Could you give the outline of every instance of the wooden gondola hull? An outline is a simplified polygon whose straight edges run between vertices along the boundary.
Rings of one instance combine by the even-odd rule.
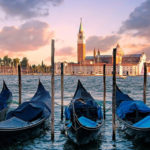
[[[97,139],[101,132],[101,129],[103,125],[103,117],[102,113],[101,108],[95,100],[87,90],[83,87],[83,86],[79,79],[78,82],[76,90],[72,100],[71,101],[68,107],[67,106],[65,110],[66,122],[66,131],[69,138],[75,143],[79,145],[87,144]]]
[[[76,130],[72,127],[69,128],[65,131],[67,131],[67,135],[69,138],[70,139],[75,143],[79,145],[82,145],[87,144],[98,139],[98,138],[101,134],[102,126],[98,127],[100,128],[92,129],[93,130],[83,127],[81,127],[77,130]]]
[[[17,130],[19,129],[9,130],[4,130],[0,129],[0,147],[5,146],[3,145],[8,145],[17,144],[24,141],[34,138],[40,135],[45,130],[49,128],[49,119],[45,120],[43,120],[37,124],[34,125],[30,127],[28,127],[21,129]]]
[[[143,128],[139,129],[141,128],[136,128],[126,123],[122,119],[118,118],[118,123],[120,131],[121,130],[125,133],[127,138],[131,139],[138,144],[138,142],[143,143],[150,143],[150,128],[142,129]]]

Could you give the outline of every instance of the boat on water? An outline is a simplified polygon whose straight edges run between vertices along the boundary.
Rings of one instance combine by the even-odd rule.
[[[0,121],[4,120],[6,116],[6,114],[12,101],[12,93],[8,88],[4,80],[3,82],[3,86],[2,90],[0,94]]]
[[[117,86],[116,89],[116,112],[117,118],[119,122],[122,131],[123,130],[126,134],[127,136],[132,138],[135,141],[140,141],[144,143],[149,143],[150,141],[150,108],[142,101],[138,100],[134,100],[126,94],[123,93]]]
[[[76,91],[68,107],[66,107],[65,112],[65,119],[66,117],[65,125],[65,129],[68,136],[73,142],[79,145],[87,144],[97,139],[101,133],[101,131],[103,124],[103,117],[101,108],[90,94],[91,93],[88,93],[79,80],[78,83]]]
[[[4,144],[15,144],[38,136],[42,131],[48,127],[49,119],[49,117],[51,113],[51,98],[49,92],[45,90],[45,89],[41,82],[39,81],[38,87],[36,92],[34,96],[32,97],[30,101],[28,101],[24,102],[20,105],[14,110],[8,113],[8,114],[5,121],[0,122],[0,146]]]
[[[127,77],[126,75],[120,75],[118,76],[117,77],[117,78],[124,79],[128,78]]]

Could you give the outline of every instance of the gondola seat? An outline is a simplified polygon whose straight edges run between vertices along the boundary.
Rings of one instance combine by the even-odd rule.
[[[93,121],[92,120],[87,118],[83,116],[82,115],[79,119],[78,117],[78,121],[81,122],[79,123],[86,127],[90,128],[94,128],[99,124],[97,122]]]
[[[150,116],[146,116],[146,117],[134,124],[132,125],[135,127],[145,128],[149,128],[150,126]]]

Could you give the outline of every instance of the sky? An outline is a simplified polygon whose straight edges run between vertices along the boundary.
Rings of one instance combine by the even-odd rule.
[[[86,41],[86,55],[93,55],[93,49],[100,50],[102,54],[112,54],[112,49],[119,43],[125,54],[146,52],[148,61],[150,57],[150,0],[41,0],[43,1],[35,0],[0,0],[0,57],[7,55],[14,58],[17,57],[21,58],[26,57],[28,58],[30,64],[40,64],[43,60],[48,65],[50,64],[51,46],[51,40],[55,38],[55,61],[58,62],[60,61],[77,62],[77,35],[79,30],[80,18],[82,18],[83,25]]]

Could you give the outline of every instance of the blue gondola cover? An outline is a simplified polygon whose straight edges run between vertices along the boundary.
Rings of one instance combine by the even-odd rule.
[[[150,108],[141,101],[125,101],[121,102],[121,103],[117,109],[117,113],[118,117],[121,117],[119,118],[124,119],[125,118],[127,114],[134,112],[137,110],[139,111],[137,112],[146,113],[150,113]]]
[[[23,103],[16,109],[15,110],[10,112],[9,114],[8,112],[7,119],[9,119],[13,117],[19,118],[20,119],[24,121],[30,122],[39,118],[48,118],[51,112],[51,98],[48,91],[46,91],[44,87],[40,81],[39,84],[37,91],[31,100]]]
[[[102,119],[103,118],[103,114],[100,106],[98,106],[97,113],[98,119]]]
[[[71,117],[70,111],[68,107],[65,107],[65,114],[66,120],[69,120]]]

